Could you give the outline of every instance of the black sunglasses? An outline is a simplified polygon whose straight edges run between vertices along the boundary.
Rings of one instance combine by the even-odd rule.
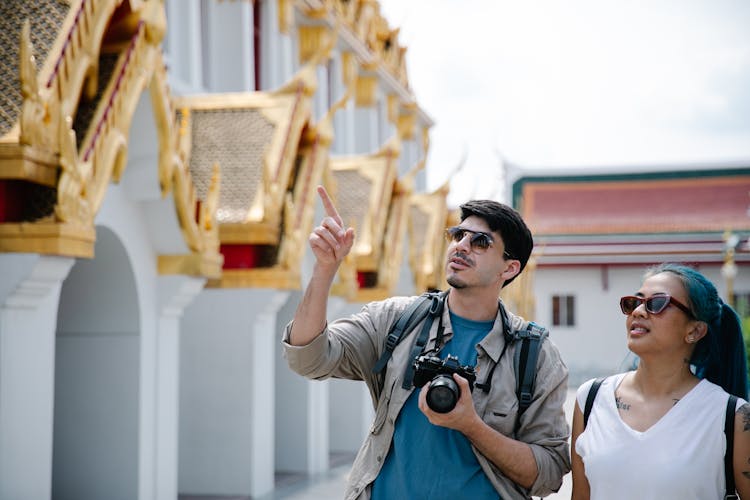
[[[491,235],[487,233],[479,231],[475,231],[457,226],[446,228],[445,233],[446,239],[450,242],[461,242],[467,234],[471,234],[470,243],[472,250],[479,252],[483,252],[493,245],[494,241]]]
[[[489,248],[494,245],[494,238],[488,233],[480,231],[476,231],[457,226],[450,227],[445,230],[445,236],[448,241],[457,243],[463,240],[467,233],[471,235],[470,241],[471,249],[477,253],[485,252]],[[504,251],[504,257],[508,259],[512,259],[511,255],[506,251]]]
[[[689,317],[694,318],[692,311],[685,305],[667,294],[658,294],[647,298],[636,296],[625,296],[620,299],[620,305],[622,312],[626,315],[632,314],[637,307],[645,303],[645,308],[648,313],[655,314],[660,314],[671,304],[677,307],[687,314]]]

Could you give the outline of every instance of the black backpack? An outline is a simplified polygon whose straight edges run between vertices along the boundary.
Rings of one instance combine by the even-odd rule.
[[[427,341],[432,321],[442,313],[444,303],[447,292],[427,292],[411,303],[404,311],[394,324],[386,340],[385,350],[372,369],[373,373],[380,373],[385,367],[395,348],[403,338],[405,333],[410,332],[412,327],[424,319],[428,315],[432,316],[423,325],[422,329],[412,349],[410,359],[415,359],[422,351]],[[518,340],[522,342],[521,347],[515,351],[514,367],[516,379],[516,393],[519,404],[518,417],[530,406],[532,400],[537,360],[542,341],[548,334],[547,330],[530,321],[527,330],[516,332],[511,340]],[[406,371],[402,387],[408,390],[412,384],[413,370],[410,364]],[[478,388],[488,391],[491,378],[497,363],[491,369],[484,384],[475,384]],[[510,342],[506,342],[505,349]],[[505,315],[503,310],[503,320]]]

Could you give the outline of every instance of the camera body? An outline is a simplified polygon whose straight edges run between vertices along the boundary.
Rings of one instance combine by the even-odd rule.
[[[456,356],[448,355],[445,360],[435,356],[421,355],[416,358],[413,363],[414,369],[413,385],[419,388],[430,382],[426,397],[428,406],[434,411],[440,413],[448,413],[454,408],[460,396],[460,388],[453,379],[452,375],[456,373],[467,380],[471,391],[476,378],[476,373],[473,366],[462,366]]]

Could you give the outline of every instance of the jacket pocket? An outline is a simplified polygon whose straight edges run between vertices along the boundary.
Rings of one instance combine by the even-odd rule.
[[[488,405],[484,413],[483,420],[485,423],[500,433],[511,436],[514,430],[518,407],[517,402],[507,404],[496,404]]]

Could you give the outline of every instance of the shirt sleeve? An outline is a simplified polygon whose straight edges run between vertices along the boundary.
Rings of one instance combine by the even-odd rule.
[[[543,344],[538,365],[538,370],[535,381],[535,393],[531,404],[520,418],[517,439],[529,445],[536,461],[538,472],[537,478],[529,491],[530,495],[544,497],[560,489],[563,476],[570,471],[570,453],[569,444],[570,430],[564,408],[568,392],[568,370],[561,358],[557,349],[548,338]]]
[[[318,380],[331,377],[355,380],[363,380],[369,384],[374,380],[372,369],[383,350],[384,339],[392,322],[409,301],[404,296],[377,302],[372,302],[365,305],[360,312],[331,322],[312,342],[303,346],[294,346],[289,343],[289,339],[292,323],[286,326],[282,337],[283,354],[292,370],[305,377]]]

